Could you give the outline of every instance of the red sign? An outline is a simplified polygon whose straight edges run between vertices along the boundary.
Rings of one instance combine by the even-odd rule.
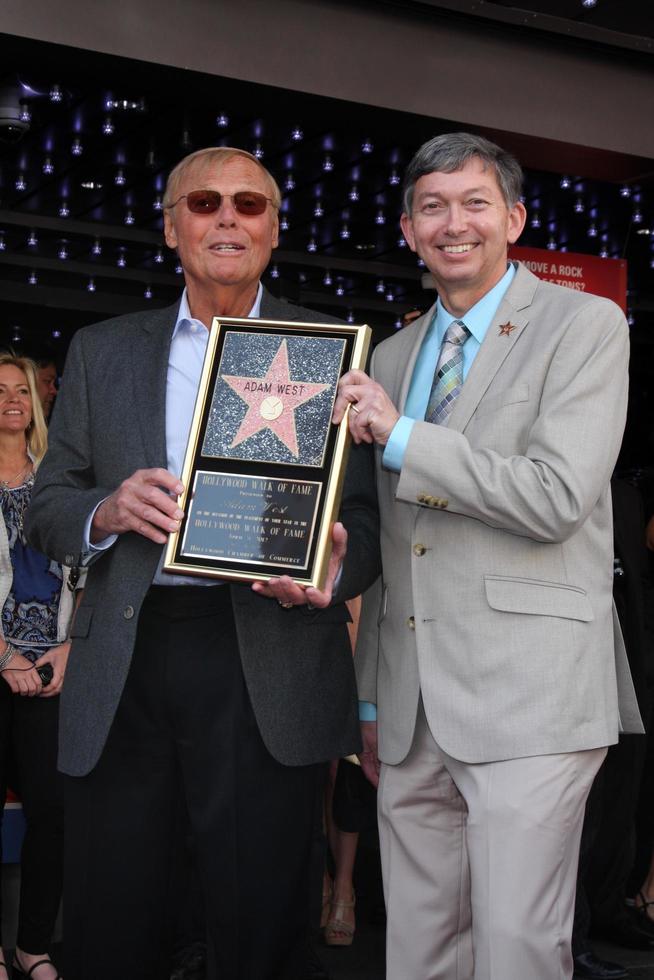
[[[509,247],[509,258],[520,261],[536,275],[540,278],[575,290],[591,293],[611,299],[615,302],[626,312],[627,274],[627,264],[625,260],[604,258],[578,253],[553,251],[513,245]]]

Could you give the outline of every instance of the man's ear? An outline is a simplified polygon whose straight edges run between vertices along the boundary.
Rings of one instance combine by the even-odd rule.
[[[167,246],[172,249],[177,248],[177,238],[174,227],[174,224],[170,210],[166,210],[164,213],[164,238]]]
[[[525,207],[522,202],[518,201],[509,211],[508,231],[507,239],[509,244],[514,244],[520,236],[525,226],[527,214]]]
[[[405,213],[402,213],[400,220],[401,229],[406,240],[411,250],[414,252],[416,251],[415,244],[415,239],[413,233],[412,221],[409,215]]]

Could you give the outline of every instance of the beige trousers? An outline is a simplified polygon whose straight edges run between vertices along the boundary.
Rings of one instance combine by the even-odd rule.
[[[387,913],[387,980],[569,980],[572,976],[571,938],[579,846],[587,794],[606,753],[606,748],[480,764],[465,764],[443,753],[432,737],[421,702],[413,745],[408,757],[397,766],[382,765],[378,798],[382,865]]]

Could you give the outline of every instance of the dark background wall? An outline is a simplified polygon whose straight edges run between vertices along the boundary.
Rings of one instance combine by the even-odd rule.
[[[460,15],[433,4],[341,2],[337,0],[177,0],[64,0],[56,5],[49,0],[3,0],[2,31],[73,46],[409,112],[441,117],[467,124],[654,159],[654,130],[648,117],[654,104],[654,76],[651,56],[630,49],[606,51],[591,35],[582,49],[571,35],[519,30],[519,21],[509,24]],[[537,19],[524,16],[525,25],[533,28]],[[473,10],[485,5],[467,4]]]

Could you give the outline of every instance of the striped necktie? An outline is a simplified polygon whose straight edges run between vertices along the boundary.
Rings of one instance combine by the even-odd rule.
[[[470,336],[470,332],[462,321],[456,319],[449,326],[443,339],[437,363],[426,413],[425,420],[434,424],[446,424],[455,401],[459,394],[463,383],[463,345]]]

